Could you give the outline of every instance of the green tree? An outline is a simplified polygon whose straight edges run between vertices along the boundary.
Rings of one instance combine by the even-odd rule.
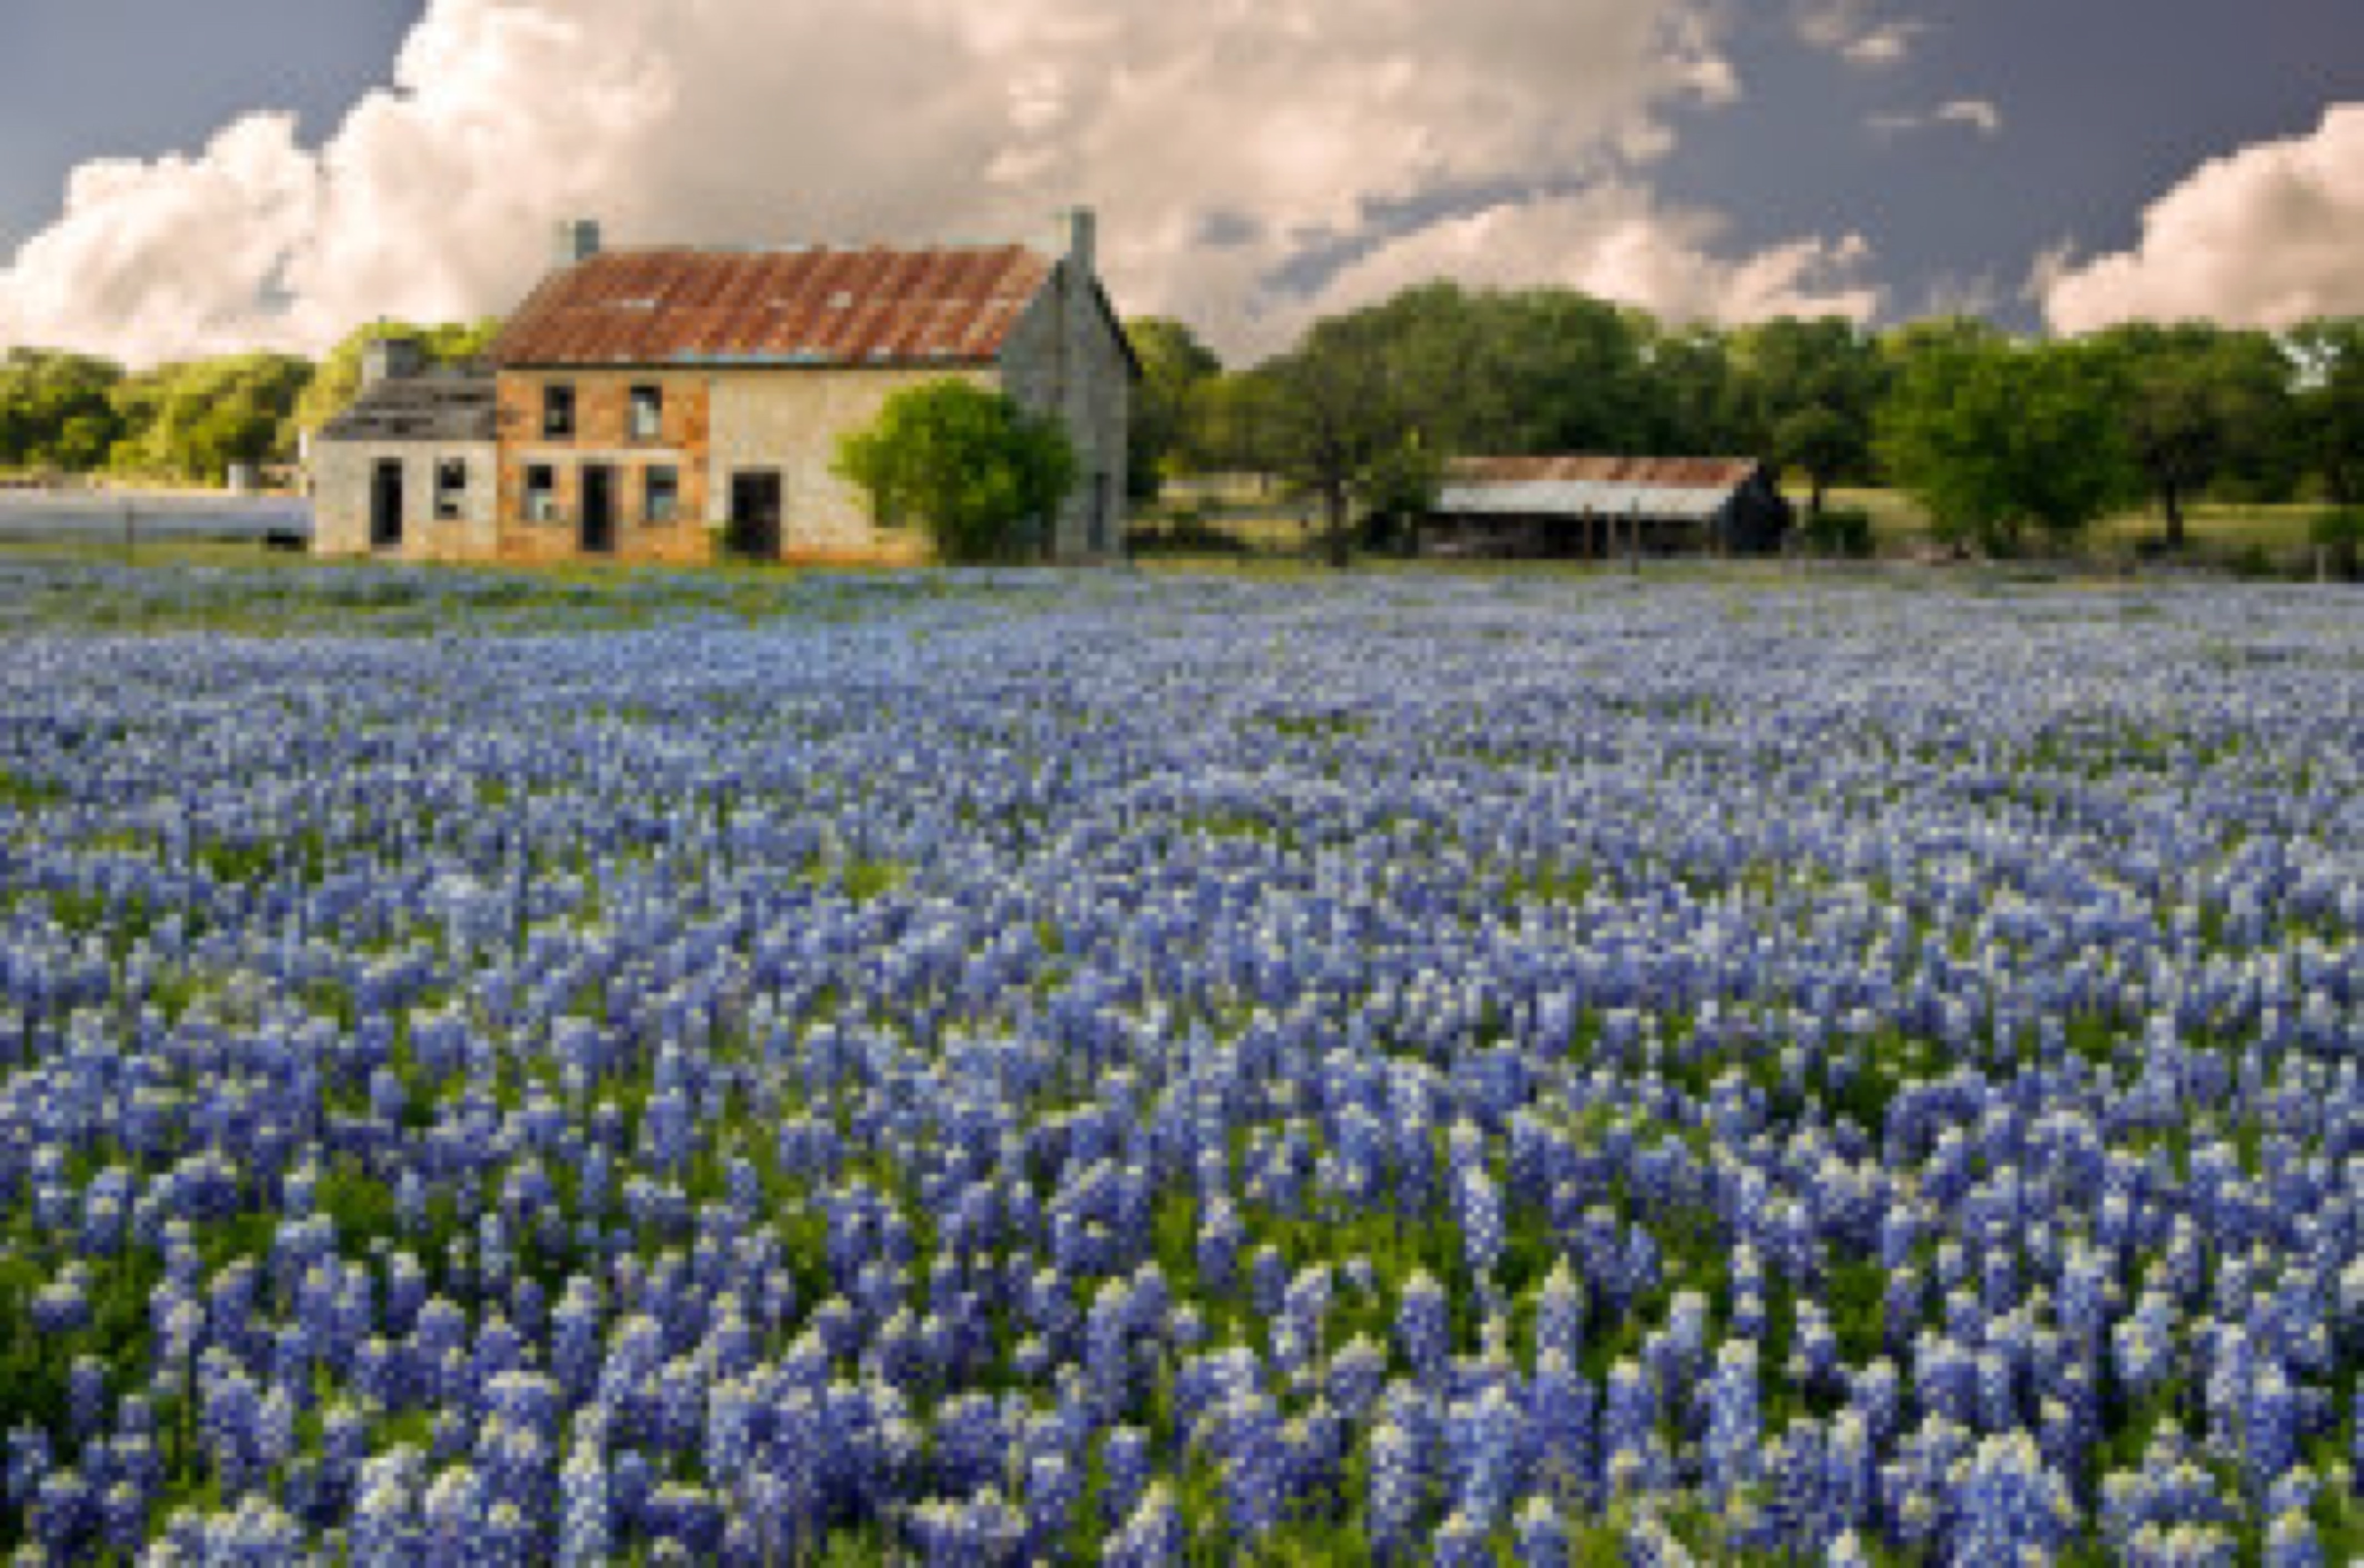
[[[1666,453],[1720,454],[1746,449],[1745,420],[1740,409],[1743,393],[1724,333],[1711,326],[1692,325],[1675,331],[1654,329],[1645,336],[1639,350],[1645,401],[1643,428],[1637,445],[1642,450]]]
[[[1780,463],[1804,471],[1811,482],[1810,518],[1823,516],[1827,490],[1837,478],[1864,461],[1869,452],[1869,417],[1859,423],[1829,407],[1818,405],[1795,409],[1783,418],[1773,433],[1773,453]]]
[[[2312,320],[2291,334],[2284,347],[2297,367],[2295,422],[2300,438],[2335,507],[2364,506],[2364,317]]]
[[[2116,356],[2124,395],[2119,405],[2127,439],[2161,511],[2167,549],[2180,550],[2187,542],[2185,505],[2206,487],[2235,453],[2265,439],[2283,404],[2286,373],[2271,339],[2261,334],[2228,331],[2202,323],[2174,325],[2132,324],[2113,328],[2092,339],[2094,346]]]
[[[1271,428],[1272,384],[1261,373],[1226,371],[1201,384],[1195,398],[1191,447],[1199,465],[1208,470],[1271,477],[1276,471]]]
[[[119,429],[110,394],[123,380],[122,369],[109,361],[80,354],[18,348],[0,361],[0,468],[20,467],[85,472],[102,463]]]
[[[1260,369],[1266,388],[1263,436],[1272,471],[1302,484],[1317,497],[1324,512],[1321,538],[1324,555],[1334,567],[1351,562],[1355,509],[1401,508],[1413,504],[1424,464],[1433,488],[1433,467],[1422,455],[1412,406],[1389,355],[1387,325],[1381,314],[1369,311],[1318,321],[1296,350]]]
[[[1356,316],[1356,330],[1387,362],[1405,421],[1433,448],[1457,453],[1502,454],[1629,449],[1645,441],[1652,410],[1642,350],[1652,328],[1646,317],[1569,290],[1474,291],[1439,281],[1410,289]]]
[[[121,432],[110,452],[110,465],[126,472],[218,484],[228,465],[293,456],[292,410],[314,371],[309,361],[282,354],[256,353],[162,366],[128,379],[111,390],[111,401]]]
[[[2113,359],[2105,350],[2077,343],[2029,344],[1968,340],[1931,348],[1916,354],[1878,421],[1877,449],[1890,475],[1927,508],[1944,537],[1972,540],[1995,554],[2013,552],[2031,526],[2064,543],[2107,512],[2141,495],[2143,481],[2117,411],[2124,388]]]
[[[949,378],[908,388],[888,397],[875,424],[841,438],[834,470],[863,491],[878,523],[890,528],[916,524],[928,533],[939,559],[949,565],[1009,561],[1022,555],[1030,525],[1045,528],[1075,484],[1076,460],[1065,432],[1053,421],[1031,415],[1008,395]]]
[[[1128,492],[1136,499],[1154,500],[1169,473],[1194,461],[1199,401],[1206,388],[1222,371],[1221,361],[1184,324],[1171,318],[1148,317],[1127,322],[1125,330],[1142,367],[1142,378],[1136,388],[1129,432]]]
[[[1841,317],[1815,318],[1777,318],[1744,328],[1733,335],[1732,350],[1745,443],[1755,456],[1804,468],[1812,485],[1812,514],[1819,517],[1828,487],[1842,477],[1868,473],[1876,414],[1888,387],[1889,369],[1878,340]]]

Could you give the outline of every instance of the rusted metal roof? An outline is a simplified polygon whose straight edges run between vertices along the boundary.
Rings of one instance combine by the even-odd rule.
[[[494,361],[502,367],[595,365],[825,366],[990,363],[1053,272],[1052,261],[1021,246],[742,251],[676,249],[608,251],[549,277],[524,304],[493,348]]]
[[[1729,458],[1677,458],[1604,455],[1565,455],[1561,456],[1472,458],[1455,461],[1449,469],[1449,481],[1457,484],[1472,484],[1588,482],[1631,486],[1682,489],[1736,488],[1755,475],[1760,465],[1756,460]]]
[[[1451,464],[1435,509],[1441,514],[1468,516],[1633,516],[1701,520],[1714,517],[1760,470],[1757,462],[1743,459],[1560,456],[1556,457],[1464,459]]]

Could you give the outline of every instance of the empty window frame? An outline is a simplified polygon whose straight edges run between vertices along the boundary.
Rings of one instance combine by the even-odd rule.
[[[572,439],[575,429],[575,393],[573,385],[554,384],[543,388],[543,434],[546,439]]]
[[[679,478],[677,470],[671,466],[653,466],[644,472],[644,518],[650,524],[670,524],[679,519]]]
[[[468,484],[467,465],[464,460],[448,459],[438,462],[435,472],[434,504],[435,515],[439,520],[456,520],[462,517]]]
[[[526,469],[523,496],[523,511],[527,521],[542,522],[554,520],[557,515],[555,471],[549,465],[530,465]]]
[[[663,428],[663,393],[662,387],[654,385],[636,385],[630,388],[629,403],[629,438],[635,442],[653,442],[661,439]]]

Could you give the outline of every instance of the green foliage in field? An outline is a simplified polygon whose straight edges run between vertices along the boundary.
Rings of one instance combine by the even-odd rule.
[[[1063,428],[1028,413],[1008,395],[948,378],[908,389],[888,398],[875,424],[841,439],[835,471],[865,494],[876,521],[889,527],[917,525],[928,534],[940,560],[951,565],[1009,561],[1026,552],[1028,529],[1044,529],[1076,480],[1076,458]]]
[[[2114,361],[2098,348],[2077,344],[2005,344],[1949,345],[1915,357],[1879,418],[1879,445],[1883,462],[1901,485],[1929,509],[1941,537],[1967,540],[1993,554],[2015,554],[2032,529],[2066,541],[2140,493],[2141,471],[2113,408],[2124,389]]]

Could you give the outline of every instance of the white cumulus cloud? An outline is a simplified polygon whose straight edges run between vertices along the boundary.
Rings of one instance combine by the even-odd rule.
[[[2364,104],[2329,107],[2317,129],[2309,135],[2252,146],[2202,165],[2147,208],[2135,249],[2080,262],[2063,250],[2041,257],[2031,284],[2054,328],[2073,335],[2129,320],[2208,319],[2230,325],[2283,328],[2314,316],[2364,314]]]
[[[1879,307],[1879,293],[1858,280],[1870,249],[1861,236],[1794,241],[1737,261],[1718,259],[1723,222],[1712,213],[1664,206],[1637,187],[1611,184],[1574,195],[1505,204],[1431,226],[1373,252],[1336,274],[1317,302],[1327,310],[1368,303],[1430,278],[1445,275],[1480,285],[1559,284],[1643,306],[1671,321],[1744,322],[1787,315],[1868,319]]]
[[[1899,66],[1909,61],[1920,38],[1930,30],[1930,24],[1921,19],[1882,15],[1874,0],[1799,0],[1792,12],[1796,35],[1809,46],[1837,56],[1850,65],[1868,70]]]
[[[2001,135],[2004,123],[2001,109],[1990,101],[1978,98],[1962,98],[1948,101],[1924,112],[1903,112],[1875,115],[1868,121],[1874,131],[1889,138],[1917,130],[1957,126],[1970,130],[1986,139]]]
[[[992,6],[925,0],[433,0],[403,47],[389,87],[366,95],[317,146],[301,143],[289,116],[257,112],[188,155],[88,164],[73,176],[60,216],[0,269],[0,342],[70,343],[140,361],[260,344],[316,350],[369,318],[464,317],[510,308],[541,272],[554,219],[593,215],[620,244],[1048,239],[1051,212],[1080,198],[1103,209],[1104,262],[1124,309],[1181,313],[1230,350],[1268,348],[1295,329],[1324,275],[1307,258],[1388,253],[1444,255],[1473,193],[1617,185],[1667,143],[1669,109],[1730,101],[1741,87],[1717,47],[1725,20],[1721,0],[1466,0],[1447,9],[1411,0],[1004,0]],[[1674,298],[1678,274],[1775,279],[1831,247],[1812,238],[1764,258],[1716,259],[1712,221],[1627,202],[1632,263],[1578,269],[1607,282],[1632,277]],[[1567,256],[1533,254],[1544,276],[1567,276]],[[1566,223],[1546,206],[1526,227]]]

